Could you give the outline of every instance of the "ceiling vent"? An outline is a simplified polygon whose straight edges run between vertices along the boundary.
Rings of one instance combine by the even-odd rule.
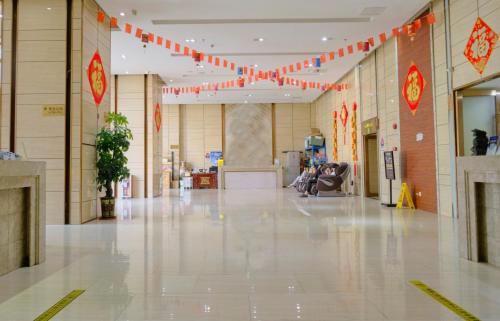
[[[361,15],[364,16],[376,16],[380,15],[385,11],[387,7],[366,7],[361,11]]]
[[[361,23],[370,22],[370,17],[349,17],[347,18],[297,18],[275,19],[194,19],[190,20],[174,19],[158,19],[152,20],[152,25],[198,25],[221,24],[287,24],[285,23],[293,24],[331,23]],[[375,8],[386,8],[384,7],[372,7]]]

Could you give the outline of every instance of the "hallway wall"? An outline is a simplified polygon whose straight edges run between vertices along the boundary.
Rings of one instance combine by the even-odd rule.
[[[128,166],[132,175],[134,176],[133,193],[134,197],[155,197],[161,195],[161,184],[163,149],[162,145],[163,139],[164,117],[163,112],[161,116],[162,124],[157,132],[155,121],[155,115],[156,105],[162,113],[161,103],[161,90],[163,82],[158,75],[119,75],[114,86],[117,96],[116,100],[117,104],[114,110],[127,116],[129,123],[129,127],[132,131],[133,135],[133,139],[129,151],[125,154],[128,158]]]
[[[12,45],[13,9],[11,0],[4,1],[2,47],[2,109],[0,113],[0,150],[13,149],[27,160],[36,160],[45,161],[47,165],[47,189],[46,202],[47,224],[64,224],[66,212],[70,224],[79,224],[96,218],[98,212],[95,176],[95,133],[102,123],[102,117],[109,109],[109,92],[107,92],[99,109],[93,103],[88,83],[86,69],[97,47],[103,60],[105,74],[109,78],[110,60],[110,32],[109,25],[104,24],[98,27],[95,18],[99,7],[94,0],[74,0],[70,19],[72,26],[71,61],[71,93],[66,91],[67,2],[62,0],[19,0],[17,14],[17,54],[16,70],[12,69]],[[10,146],[11,114],[11,89],[15,92],[15,146]],[[11,87],[12,71],[16,71],[15,88]],[[66,116],[69,112],[72,117],[68,119],[70,132],[66,130]],[[68,171],[70,185],[66,186],[65,175]],[[56,113],[46,113],[47,108],[56,109]],[[66,106],[67,95],[69,95],[70,106]]]
[[[224,155],[225,165],[236,167],[265,167],[272,166],[273,162],[273,132],[272,109],[272,104],[235,104],[225,106],[225,140]]]
[[[407,184],[417,208],[433,213],[437,213],[436,166],[436,153],[433,93],[433,81],[430,28],[428,24],[423,24],[414,37],[404,36],[398,37],[398,64],[400,105],[401,149],[401,164],[403,169],[402,174],[403,179]],[[417,67],[425,81],[425,85],[422,89],[422,96],[417,110],[413,114],[404,98],[403,89],[407,79],[409,69],[413,64]]]
[[[166,127],[163,133],[163,148],[165,157],[170,158],[172,150],[176,156],[176,161],[185,160],[189,166],[197,168],[209,168],[209,160],[205,158],[206,153],[213,151],[223,151],[224,132],[222,119],[225,113],[226,105],[215,104],[209,105],[194,105],[163,105],[166,122]],[[274,131],[275,139],[274,154],[282,161],[284,160],[282,152],[286,150],[304,151],[304,139],[316,125],[316,110],[312,104],[275,104],[275,127]],[[247,113],[240,113],[238,117],[247,117]],[[272,121],[272,115],[268,114],[269,121]],[[246,141],[244,136],[241,141]],[[177,169],[179,164],[176,164]]]
[[[180,147],[181,145],[180,160],[186,161],[191,168],[206,168],[210,167],[210,160],[204,156],[211,151],[222,151],[223,117],[222,107],[220,104],[208,105],[180,105]]]

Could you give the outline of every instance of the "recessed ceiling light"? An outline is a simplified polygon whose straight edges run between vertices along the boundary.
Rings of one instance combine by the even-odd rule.
[[[51,10],[53,9],[50,7],[45,8],[50,11]]]
[[[322,36],[321,41],[325,42],[328,41],[328,37],[323,37]]]
[[[252,94],[248,94],[247,97],[252,97]]]
[[[188,43],[192,43],[196,42],[196,40],[192,38],[191,38],[184,40]]]
[[[120,12],[120,16],[124,17],[126,15],[125,12]]]
[[[264,38],[260,37],[258,38],[257,38],[252,39],[256,42],[263,42],[264,40]]]
[[[127,72],[126,70],[125,74],[129,74],[128,70]]]
[[[124,53],[123,55],[122,53],[121,58],[125,60],[126,59],[126,55]]]

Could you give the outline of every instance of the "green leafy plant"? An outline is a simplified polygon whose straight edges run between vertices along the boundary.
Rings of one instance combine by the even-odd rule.
[[[125,115],[117,113],[108,113],[106,120],[106,125],[98,133],[96,139],[97,163],[97,187],[100,192],[105,187],[107,198],[113,198],[112,184],[120,181],[128,177],[130,172],[127,166],[128,160],[125,154],[128,150],[130,146],[130,141],[133,139],[131,130],[128,127],[128,121]]]

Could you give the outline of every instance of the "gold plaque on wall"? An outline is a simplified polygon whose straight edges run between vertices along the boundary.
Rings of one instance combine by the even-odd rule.
[[[65,114],[65,106],[63,105],[43,105],[42,108],[42,116],[47,117],[60,116],[64,116]]]
[[[179,145],[170,145],[170,149],[173,150],[179,149]]]

